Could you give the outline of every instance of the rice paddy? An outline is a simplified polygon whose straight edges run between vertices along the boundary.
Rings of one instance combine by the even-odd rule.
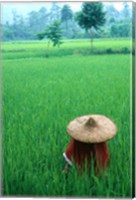
[[[74,53],[58,56],[58,53],[48,57],[43,56],[45,47],[43,43],[25,43],[7,43],[2,45],[3,51],[2,72],[3,86],[2,90],[3,122],[3,195],[8,196],[16,195],[17,196],[46,196],[69,197],[131,197],[131,165],[130,144],[131,140],[130,127],[130,89],[131,59],[130,54],[81,55]],[[114,139],[108,142],[110,157],[110,165],[105,176],[102,174],[97,178],[92,171],[91,177],[85,171],[82,176],[79,176],[75,167],[71,168],[67,180],[63,172],[64,164],[64,160],[62,155],[66,148],[70,139],[66,131],[67,124],[74,118],[86,114],[101,114],[109,117],[115,122],[118,128],[118,132]],[[73,43],[70,41],[65,43],[63,49],[72,49],[85,48],[90,43],[75,41]],[[115,41],[115,44],[110,46],[110,42],[105,43],[107,44],[106,48],[113,48],[113,46],[117,48],[124,47],[130,48],[130,40]],[[94,44],[98,49],[103,48],[104,43],[98,41]],[[63,55],[61,48],[53,50],[51,47],[52,52],[60,50]],[[25,49],[22,52],[18,49]]]

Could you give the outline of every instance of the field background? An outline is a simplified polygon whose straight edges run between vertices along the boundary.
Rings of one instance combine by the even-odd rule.
[[[47,196],[98,197],[127,197],[131,195],[131,170],[130,133],[130,93],[131,57],[129,52],[131,52],[131,41],[128,39],[120,39],[116,40],[106,39],[104,40],[95,40],[93,53],[90,51],[89,40],[65,40],[60,48],[48,48],[46,43],[42,42],[4,42],[2,45],[2,63],[3,97],[2,101],[3,105],[3,195],[36,196]],[[111,160],[110,161],[110,166],[107,171],[107,176],[102,175],[99,177],[95,177],[93,171],[90,177],[85,173],[79,177],[75,168],[71,168],[68,178],[66,180],[63,172],[64,162],[62,155],[65,150],[70,139],[66,131],[67,124],[76,117],[82,115],[95,113],[105,115],[111,118],[116,124],[118,128],[118,132],[115,138],[108,143]]]

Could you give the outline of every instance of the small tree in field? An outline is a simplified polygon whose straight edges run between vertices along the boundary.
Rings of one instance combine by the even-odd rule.
[[[93,27],[95,30],[99,29],[100,26],[104,25],[105,21],[106,21],[105,18],[105,14],[106,14],[103,10],[103,4],[99,2],[87,2],[83,3],[82,7],[82,11],[78,12],[76,18],[77,21],[80,26],[87,31],[90,31],[91,45],[92,48],[93,46]]]
[[[48,25],[45,31],[37,34],[37,35],[40,40],[46,37],[47,39],[53,43],[53,46],[57,46],[59,47],[62,42],[61,40],[62,38],[62,32],[60,27],[61,23],[59,21],[55,20],[52,25]]]

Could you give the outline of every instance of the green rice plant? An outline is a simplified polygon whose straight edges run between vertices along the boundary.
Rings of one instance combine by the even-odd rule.
[[[16,58],[14,53],[14,59],[10,60],[3,60],[3,97],[2,101],[3,107],[3,195],[28,196],[46,196],[97,197],[131,197],[130,151],[130,72],[131,67],[130,56],[126,55],[96,55],[82,56],[74,55],[61,57],[24,59],[20,59]],[[73,119],[79,115],[92,114],[101,114],[110,117],[117,125],[118,129],[118,133],[114,139],[108,142],[110,157],[110,164],[105,177],[102,173],[99,177],[96,177],[93,171],[88,175],[85,170],[80,177],[74,165],[70,170],[67,180],[63,171],[64,162],[62,154],[65,150],[70,139],[66,130],[67,124]],[[35,46],[37,44],[30,44]]]

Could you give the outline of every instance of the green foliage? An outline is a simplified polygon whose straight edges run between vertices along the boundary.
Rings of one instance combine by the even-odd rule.
[[[44,31],[43,33],[38,33],[37,36],[39,40],[40,40],[44,39],[45,35]]]
[[[73,13],[70,7],[71,6],[65,5],[64,5],[61,11],[61,21],[63,22],[67,21],[66,22],[71,19],[72,19],[73,15]]]
[[[77,21],[80,26],[87,31],[90,31],[91,33],[90,38],[91,36],[91,47],[93,43],[93,32],[92,34],[93,29],[92,28],[96,29],[96,30],[103,25],[104,25],[105,21],[105,14],[106,14],[103,10],[103,4],[98,2],[94,3],[95,2],[85,2],[82,7],[82,11],[78,12],[76,18]]]
[[[104,25],[105,21],[105,14],[106,14],[103,10],[103,4],[101,3],[95,2],[97,3],[91,2],[85,2],[84,4],[83,2],[82,11],[80,12],[78,12],[76,18],[78,22],[81,27],[88,31],[89,30],[93,27],[94,28],[97,30],[100,26]]]
[[[47,26],[47,27],[45,31],[46,32],[38,33],[37,35],[40,40],[44,38],[45,37],[50,40],[53,44],[53,46],[60,46],[61,43],[62,45],[62,40],[61,42],[62,36],[62,32],[60,27],[61,23],[60,22],[56,20],[56,21],[53,22],[53,24]]]
[[[126,53],[124,54],[130,53],[130,51],[127,47],[123,47],[122,49],[122,53]]]
[[[8,40],[12,40],[14,38],[14,34],[12,30],[11,30],[9,25],[8,24],[4,26],[3,29],[4,35],[4,39],[8,41]]]
[[[131,23],[126,21],[127,22],[122,22],[114,24],[111,26],[111,35],[114,37],[129,37],[131,34]]]
[[[107,50],[107,54],[109,54],[113,53],[113,52],[112,48],[108,48]]]
[[[62,42],[61,41],[62,36],[62,32],[60,27],[61,23],[58,21],[54,21],[54,23],[53,24],[48,26],[45,32],[45,36],[50,40],[53,42],[53,46],[57,46],[55,45],[59,46]]]
[[[131,14],[129,6],[127,2],[123,2],[123,6],[124,4],[122,11],[122,16],[126,19],[130,19],[128,18],[132,17],[132,14]]]
[[[69,7],[66,3],[61,10],[61,19],[63,31],[63,35],[68,38],[69,38],[73,35],[75,35],[74,32],[76,28],[74,24],[75,24],[73,20],[74,13],[73,12],[70,7],[70,5]]]
[[[52,5],[50,9],[50,11],[48,15],[49,17],[49,21],[48,25],[53,23],[55,20],[60,21],[61,15],[61,9],[59,5],[58,6],[57,2],[53,2],[51,3]]]
[[[81,28],[74,18],[81,18],[80,14],[82,11],[78,13],[76,17],[76,13],[72,11],[71,7],[65,4],[62,10],[56,2],[53,2],[50,10],[46,10],[46,8],[42,7],[37,11],[34,10],[28,13],[26,17],[18,14],[18,10],[13,12],[11,18],[13,18],[13,23],[7,22],[1,25],[2,31],[2,40],[10,41],[12,40],[16,41],[17,40],[37,40],[37,33],[43,32],[48,25],[52,24],[54,20],[59,20],[62,22],[61,26],[63,33],[63,38],[88,38],[91,36],[83,30],[86,29],[89,31],[88,27],[86,28],[81,22]],[[87,16],[91,17],[93,15],[98,18],[97,22],[100,26],[94,28],[93,33],[93,38],[97,38],[118,37],[131,37],[131,31],[128,31],[128,29],[131,30],[132,24],[132,10],[128,3],[123,2],[123,10],[119,11],[111,4],[107,5],[103,3],[106,14],[104,18],[106,18],[106,22],[103,27],[98,23],[102,21],[103,15],[101,18],[98,13],[100,8],[99,2],[87,2],[93,5],[98,4],[97,8],[93,7],[91,10],[87,8],[88,6],[84,9],[87,13],[91,12],[91,14],[87,14],[86,19],[81,21],[86,24],[95,25],[89,22]],[[117,29],[113,26],[120,26],[121,23],[121,27],[114,31],[110,29]],[[2,18],[4,18],[3,14],[6,12],[2,12]],[[116,31],[116,34],[112,33]],[[102,28],[99,30],[100,27]]]

